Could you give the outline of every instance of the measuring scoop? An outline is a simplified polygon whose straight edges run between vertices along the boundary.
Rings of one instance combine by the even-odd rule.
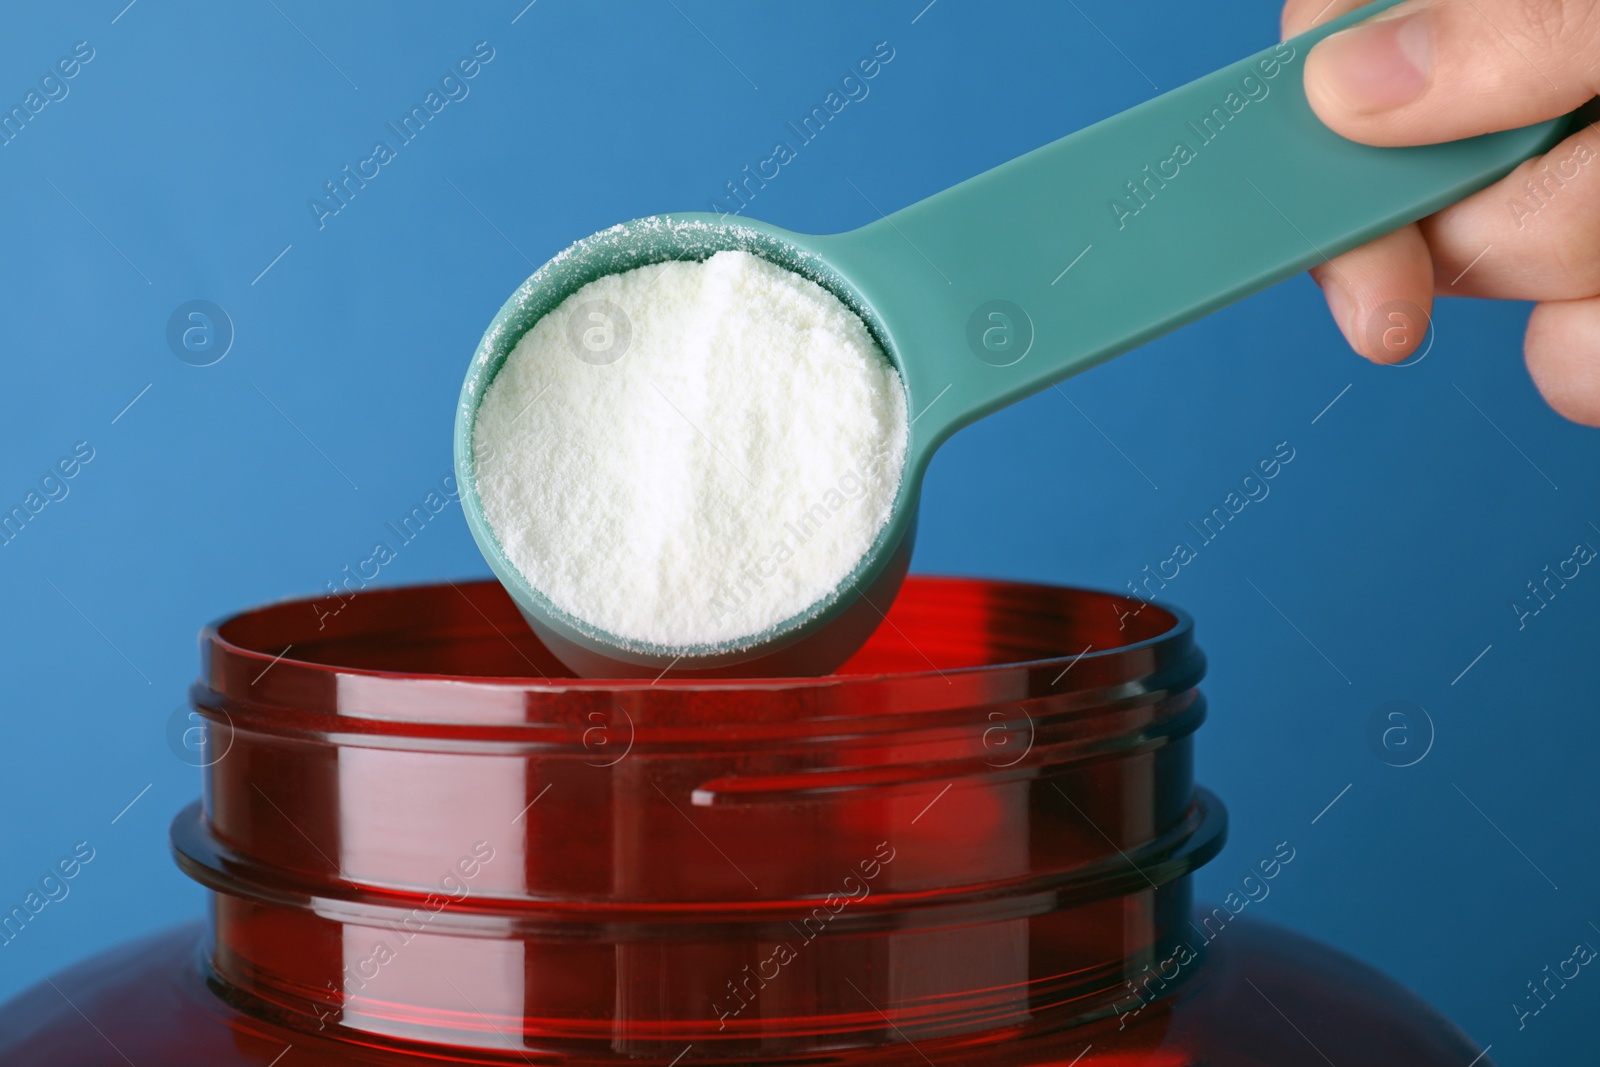
[[[1382,148],[1351,143],[1324,126],[1306,102],[1301,75],[1306,54],[1317,40],[1391,5],[1384,1],[1367,7],[1086,128],[856,230],[830,235],[801,234],[740,217],[695,212],[638,219],[581,240],[539,269],[505,302],[475,353],[459,399],[454,454],[464,513],[481,551],[537,634],[568,667],[585,676],[780,676],[824,674],[844,662],[882,621],[908,567],[923,477],[934,451],[956,430],[995,410],[1456,201],[1489,184],[1561,139],[1567,119],[1431,146]],[[474,473],[473,435],[477,407],[516,342],[541,317],[596,277],[669,260],[704,259],[725,248],[747,251],[816,281],[859,314],[901,374],[912,422],[901,484],[891,518],[846,580],[807,610],[750,639],[719,646],[642,646],[615,638],[556,608],[508,561],[483,514]]]

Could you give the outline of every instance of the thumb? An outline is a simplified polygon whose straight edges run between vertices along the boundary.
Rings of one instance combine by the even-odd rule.
[[[1594,96],[1600,57],[1600,0],[1409,0],[1318,43],[1306,57],[1304,76],[1307,98],[1320,118],[1342,136],[1374,145],[1406,145],[1434,143],[1533,124],[1569,112]]]

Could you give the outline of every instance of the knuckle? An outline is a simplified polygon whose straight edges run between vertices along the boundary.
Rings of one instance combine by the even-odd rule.
[[[1550,40],[1559,39],[1570,16],[1568,9],[1571,5],[1565,0],[1516,0],[1521,18],[1517,22],[1525,28],[1534,39]]]
[[[1570,48],[1579,43],[1593,40],[1597,6],[1592,0],[1514,0],[1515,26],[1530,45],[1543,48],[1558,46]]]

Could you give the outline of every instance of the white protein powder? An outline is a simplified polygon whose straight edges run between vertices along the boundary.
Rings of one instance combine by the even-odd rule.
[[[746,252],[722,250],[703,262],[671,261],[600,278],[577,291],[523,335],[490,386],[477,413],[474,440],[477,486],[485,517],[511,563],[558,608],[625,643],[673,647],[745,642],[827,597],[851,573],[886,523],[901,480],[908,435],[906,397],[898,374],[856,314],[816,283]]]

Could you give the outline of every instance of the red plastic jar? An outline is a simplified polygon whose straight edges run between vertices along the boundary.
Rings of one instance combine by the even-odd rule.
[[[1190,873],[1222,847],[1225,811],[1191,780],[1193,732],[1203,719],[1202,660],[1187,616],[1103,593],[975,580],[912,578],[869,644],[834,677],[654,683],[571,679],[530,634],[497,584],[431,586],[355,594],[334,616],[304,600],[249,611],[208,629],[193,704],[211,723],[204,799],[177,815],[171,837],[180,867],[212,892],[208,919],[112,951],[46,980],[0,1009],[0,1062],[9,1067],[302,1067],[306,1065],[533,1064],[1125,1065],[1463,1067],[1478,1049],[1406,990],[1346,956],[1216,907],[1192,912]]]

